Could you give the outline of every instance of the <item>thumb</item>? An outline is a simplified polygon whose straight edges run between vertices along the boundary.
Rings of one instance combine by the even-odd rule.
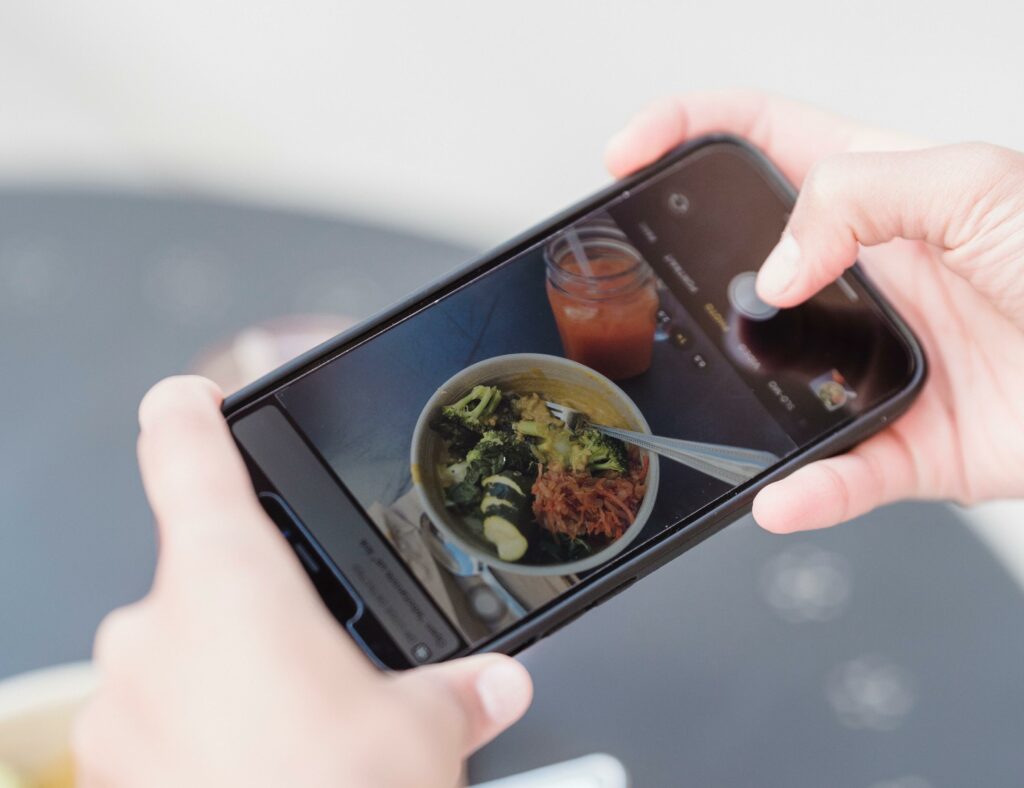
[[[810,171],[802,187],[787,228],[759,272],[757,286],[759,297],[776,306],[789,308],[805,300],[836,279],[856,261],[859,245],[871,246],[899,238],[924,241],[948,253],[967,245],[984,225],[982,215],[997,204],[1008,172],[1022,173],[1024,157],[1012,151],[985,144],[961,144],[906,152],[848,153],[822,159]],[[977,277],[969,255],[943,255],[944,263],[992,299],[998,294],[985,292],[986,277]]]
[[[393,679],[407,699],[424,710],[425,717],[435,734],[455,737],[453,745],[461,757],[467,755],[490,741],[522,717],[532,701],[532,682],[526,669],[512,658],[495,654],[480,655],[424,667],[399,674]]]
[[[192,554],[201,545],[205,550],[218,546],[235,555],[239,544],[264,544],[270,547],[263,552],[287,554],[282,542],[260,506],[247,471],[220,409],[222,394],[212,382],[195,376],[179,376],[163,380],[151,389],[140,404],[138,454],[144,488],[156,518],[162,554]]]

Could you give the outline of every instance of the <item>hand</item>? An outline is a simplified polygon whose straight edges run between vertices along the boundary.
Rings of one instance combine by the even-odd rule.
[[[744,136],[771,158],[801,191],[786,231],[758,274],[758,292],[764,300],[781,307],[797,305],[839,276],[865,246],[863,266],[920,337],[930,361],[930,376],[918,400],[901,420],[844,455],[812,463],[760,491],[754,503],[754,518],[769,531],[786,532],[827,526],[855,517],[877,506],[902,498],[952,499],[964,503],[1024,495],[1024,155],[990,145],[972,144],[927,148],[919,141],[879,132],[793,102],[752,92],[714,92],[661,101],[639,115],[609,142],[605,163],[618,178],[652,161],[686,139],[718,130]]]
[[[144,483],[159,526],[160,556],[152,591],[142,601],[109,615],[97,634],[95,657],[101,676],[100,690],[76,722],[73,741],[81,786],[425,786],[455,786],[464,757],[518,719],[530,704],[530,677],[516,661],[499,655],[478,656],[390,676],[375,669],[326,610],[289,547],[262,510],[219,409],[221,394],[202,378],[172,378],[152,388],[140,407],[139,457]]]

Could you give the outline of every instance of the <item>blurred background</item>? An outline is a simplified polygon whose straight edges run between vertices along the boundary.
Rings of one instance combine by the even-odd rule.
[[[601,159],[605,140],[649,100],[672,92],[727,86],[763,88],[942,142],[982,139],[1024,149],[1019,3],[904,2],[729,4],[665,2],[354,3],[320,0],[142,3],[125,0],[0,2],[0,362],[5,433],[0,452],[0,677],[89,656],[93,629],[105,612],[146,592],[154,560],[152,530],[134,467],[135,405],[148,386],[164,375],[210,364],[219,347],[239,352],[255,370],[276,357],[237,339],[248,326],[269,324],[290,337],[274,351],[282,356],[369,314],[607,182]],[[866,524],[783,544],[758,533],[747,520],[525,655],[538,679],[538,705],[521,727],[476,758],[474,776],[489,777],[601,749],[620,755],[638,785],[845,785],[908,788],[961,784],[1015,785],[1024,762],[1012,740],[1024,712],[1012,621],[1020,622],[1024,559],[1020,504],[998,503],[965,513],[940,505],[896,506]],[[780,716],[800,716],[814,754],[757,746]],[[812,612],[793,620],[761,582],[782,566]],[[938,745],[944,738],[985,742],[982,764],[965,752]],[[583,687],[563,674],[582,657],[592,660]],[[608,726],[608,709],[633,722],[629,735]],[[606,635],[625,620],[629,634],[609,649]],[[865,717],[850,713],[880,693],[884,702]],[[837,594],[845,601],[826,615],[813,612]],[[281,323],[294,315],[316,315],[318,322]],[[886,600],[859,590],[887,588]],[[776,663],[793,682],[777,682]]]
[[[0,3],[0,170],[8,179],[115,184],[135,188],[188,189],[368,218],[478,247],[495,244],[606,181],[600,158],[606,138],[649,100],[676,91],[723,86],[747,86],[774,90],[878,124],[945,141],[980,139],[1024,147],[1024,118],[1019,110],[1019,4],[906,1],[845,3],[797,2],[726,4],[640,0],[626,4],[525,0],[512,6],[474,2],[351,3],[326,0],[141,3],[124,0],[25,2]]]

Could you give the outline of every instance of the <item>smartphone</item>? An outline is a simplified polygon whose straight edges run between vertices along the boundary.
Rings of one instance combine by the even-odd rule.
[[[718,135],[692,141],[357,327],[286,365],[226,400],[223,411],[250,470],[258,497],[300,558],[328,608],[370,659],[385,669],[402,669],[482,651],[515,652],[552,632],[746,513],[758,488],[812,460],[843,451],[880,429],[907,408],[926,377],[920,342],[857,267],[799,307],[779,311],[759,300],[754,289],[755,273],[785,227],[796,193],[766,157],[740,139]]]

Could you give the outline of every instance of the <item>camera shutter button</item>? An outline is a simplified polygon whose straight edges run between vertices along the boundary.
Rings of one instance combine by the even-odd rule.
[[[779,310],[760,299],[756,292],[756,272],[748,271],[736,275],[730,282],[728,288],[728,299],[734,310],[742,316],[754,321],[762,321],[767,320],[775,316]]]

